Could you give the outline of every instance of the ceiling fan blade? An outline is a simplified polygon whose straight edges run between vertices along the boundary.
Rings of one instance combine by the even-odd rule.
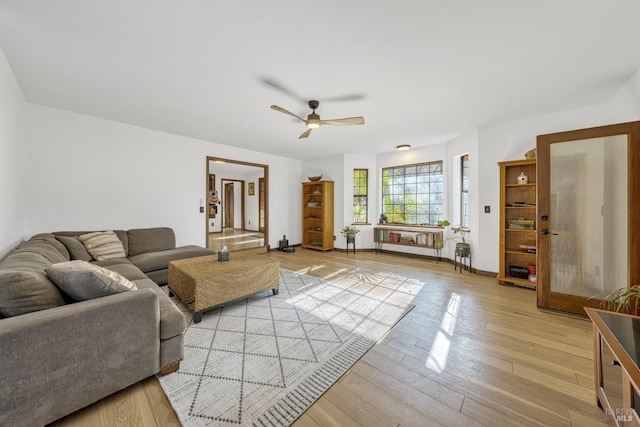
[[[322,98],[323,102],[334,102],[351,101],[355,101],[364,100],[367,96],[363,94],[354,93],[352,94],[348,94],[348,95],[326,98]]]
[[[349,117],[351,118],[334,119],[324,120],[320,120],[320,124],[323,125],[360,125],[364,124],[364,118],[362,117]]]
[[[280,82],[274,79],[266,78],[261,78],[262,82],[266,85],[287,95],[306,105],[307,100]]]
[[[276,105],[271,105],[271,108],[275,110],[289,115],[297,118],[302,121],[306,123],[306,121],[297,115]]]
[[[307,130],[299,136],[299,139],[306,138],[309,136],[312,130],[313,129],[309,129]]]

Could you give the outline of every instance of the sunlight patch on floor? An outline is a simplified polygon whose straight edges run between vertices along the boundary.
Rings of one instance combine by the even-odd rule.
[[[322,264],[318,265],[315,265],[305,268],[296,271],[296,273],[301,274],[309,274],[309,272],[310,272],[321,269],[326,267],[326,265]]]
[[[459,310],[461,299],[460,295],[453,293],[452,294],[438,331],[431,347],[430,352],[425,364],[427,368],[439,373],[445,369],[451,344],[451,339],[454,334],[457,316]]]

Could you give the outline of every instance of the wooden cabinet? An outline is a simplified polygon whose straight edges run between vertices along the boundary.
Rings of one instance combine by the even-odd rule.
[[[502,162],[498,163],[500,170],[500,227],[499,268],[498,279],[501,284],[510,283],[531,287],[536,287],[537,257],[536,232],[537,218],[536,163],[536,159],[531,160],[519,160]],[[527,176],[527,182],[523,183],[523,176]]]
[[[311,181],[302,184],[302,247],[307,248],[325,251],[334,249],[334,185],[333,181]]]

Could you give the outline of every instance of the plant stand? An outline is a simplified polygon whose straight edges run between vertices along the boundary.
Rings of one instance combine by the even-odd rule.
[[[458,243],[456,246],[454,256],[454,270],[457,270],[458,265],[460,265],[460,273],[462,273],[463,269],[467,270],[472,273],[472,257],[470,245],[466,244]],[[469,264],[467,268],[466,264],[466,260],[469,259]],[[459,257],[459,263],[457,262]],[[459,246],[464,245],[466,246]]]
[[[355,246],[355,234],[353,235],[347,235],[346,238],[347,246],[346,244],[347,254],[349,253],[349,245],[351,244],[353,247],[353,253],[355,254],[356,251]]]

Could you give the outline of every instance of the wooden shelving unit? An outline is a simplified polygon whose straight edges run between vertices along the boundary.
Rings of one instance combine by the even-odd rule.
[[[441,249],[434,246],[435,242],[444,242],[443,231],[418,227],[413,228],[409,227],[380,226],[374,228],[374,240],[376,252],[380,252],[384,244],[407,246],[430,249],[435,250],[436,256],[440,258]],[[435,226],[433,228],[443,228]]]
[[[333,204],[334,200],[334,185],[333,181],[312,181],[302,183],[302,247],[312,249],[326,251],[334,249],[334,208]]]
[[[531,160],[519,160],[502,162],[498,163],[500,170],[500,247],[498,280],[503,284],[508,283],[535,288],[536,282],[527,278],[512,277],[510,267],[521,267],[528,270],[529,266],[537,266],[537,246],[536,242],[537,210],[536,169],[536,159]],[[528,183],[524,184],[518,183],[518,177],[523,173],[528,177]],[[516,228],[519,227],[527,227],[532,220],[533,228]]]

